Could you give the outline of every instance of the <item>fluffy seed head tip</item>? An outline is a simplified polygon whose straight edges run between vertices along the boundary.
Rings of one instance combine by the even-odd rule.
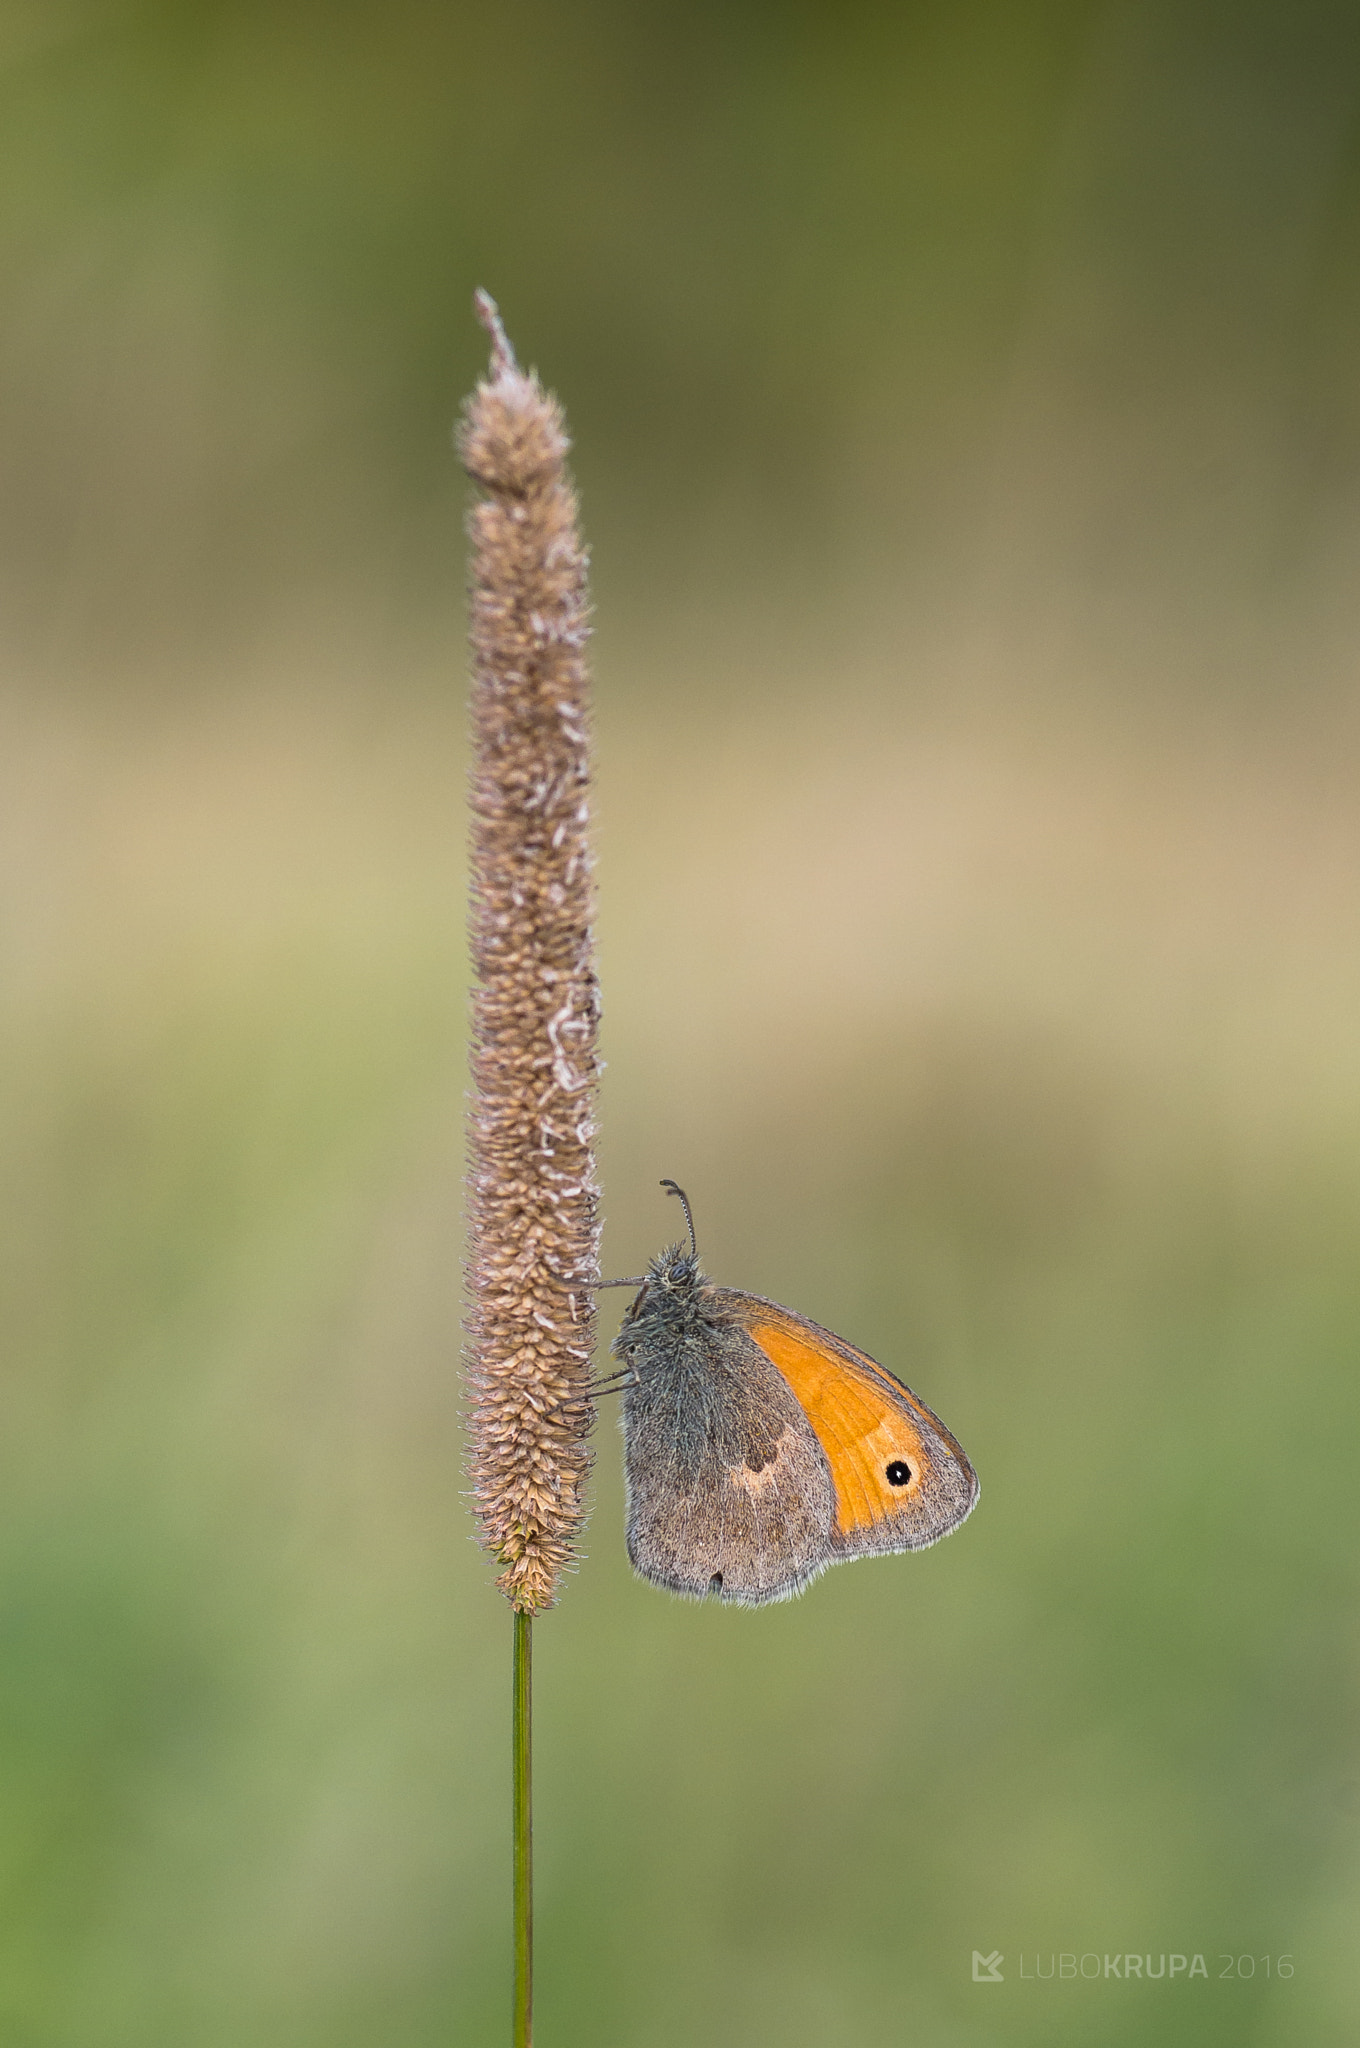
[[[570,446],[562,410],[556,398],[543,390],[535,373],[520,371],[493,302],[484,292],[477,295],[478,314],[493,338],[490,371],[467,402],[457,438],[458,451],[465,468],[476,481],[492,491],[523,496],[552,482],[560,473]]]

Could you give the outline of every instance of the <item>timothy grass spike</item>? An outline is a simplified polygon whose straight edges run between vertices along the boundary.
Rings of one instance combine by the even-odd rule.
[[[520,371],[492,300],[479,292],[476,310],[492,339],[491,368],[466,405],[457,443],[464,465],[483,493],[470,514],[473,767],[470,936],[475,976],[471,1047],[469,1319],[474,1502],[483,1541],[505,1567],[497,1583],[521,1614],[550,1607],[582,1524],[593,1407],[589,1391],[599,1247],[598,1193],[593,1156],[599,1002],[592,943],[593,885],[589,839],[589,708],[587,559],[565,461],[569,443],[561,408],[533,374]]]

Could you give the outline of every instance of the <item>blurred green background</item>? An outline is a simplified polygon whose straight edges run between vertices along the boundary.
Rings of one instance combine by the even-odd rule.
[[[1360,2032],[1356,1580],[1360,1177],[1360,12],[1339,0],[728,5],[9,3],[0,26],[0,664],[0,1210],[5,1392],[0,1509],[0,2036],[8,2048],[413,2048],[508,2037],[508,1617],[468,1536],[458,1419],[463,1078],[463,488],[448,430],[485,357],[469,296],[482,283],[569,410],[596,573],[606,1269],[631,1273],[676,1227],[659,1175],[688,1186],[709,1271],[835,1326],[906,1376],[964,1440],[984,1482],[978,1515],[938,1551],[835,1571],[798,1604],[749,1615],[674,1605],[627,1572],[616,1438],[605,1420],[588,1557],[538,1634],[538,2038],[556,2048],[1351,2044]],[[1107,1953],[1204,1953],[1208,1978],[1148,1984],[1104,1977]],[[1101,1958],[1099,1981],[1035,1979],[1061,1953]],[[1003,1951],[1003,1983],[972,1982],[972,1951]]]

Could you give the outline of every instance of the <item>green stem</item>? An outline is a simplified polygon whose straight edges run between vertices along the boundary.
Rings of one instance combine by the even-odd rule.
[[[531,1617],[516,1610],[514,1618],[512,1739],[513,1743],[513,1808],[514,2048],[532,2048],[532,1815],[531,1792]]]

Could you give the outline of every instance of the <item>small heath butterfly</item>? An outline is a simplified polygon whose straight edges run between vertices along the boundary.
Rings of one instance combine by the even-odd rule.
[[[699,1268],[692,1214],[682,1189],[663,1180],[684,1208],[691,1243],[662,1251],[643,1278],[602,1284],[639,1286],[612,1347],[621,1369],[610,1378],[623,1394],[628,1555],[640,1576],[680,1594],[751,1606],[792,1597],[834,1563],[868,1555],[916,1550],[936,1542],[964,1520],[978,1500],[979,1482],[959,1443],[907,1387],[865,1354],[822,1327],[762,1297],[710,1284]]]

